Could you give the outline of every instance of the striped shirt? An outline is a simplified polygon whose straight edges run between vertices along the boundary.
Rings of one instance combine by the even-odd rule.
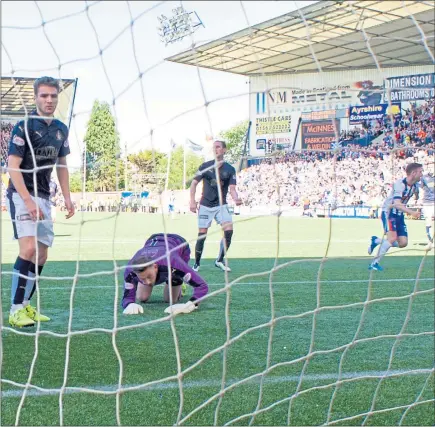
[[[382,211],[396,215],[402,215],[405,213],[393,207],[394,200],[400,200],[402,204],[406,206],[412,196],[417,195],[419,191],[419,187],[418,183],[411,185],[408,184],[406,178],[397,180],[394,184],[390,194],[385,200],[382,207]]]

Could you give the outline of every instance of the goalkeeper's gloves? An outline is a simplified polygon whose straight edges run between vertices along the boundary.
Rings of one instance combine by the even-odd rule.
[[[174,304],[168,307],[163,311],[168,314],[174,313],[172,314],[178,314],[183,313],[185,314],[190,313],[197,309],[198,308],[196,304],[191,301],[186,302],[188,303],[184,303]]]
[[[129,315],[134,314],[143,314],[143,307],[140,305],[135,303],[131,303],[124,309],[123,314]]]

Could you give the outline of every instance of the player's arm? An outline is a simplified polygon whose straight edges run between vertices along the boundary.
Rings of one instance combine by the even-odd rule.
[[[236,188],[236,173],[235,169],[233,169],[233,173],[230,179],[229,188],[230,193],[233,200],[236,205],[239,206],[242,204],[242,200],[239,197]]]
[[[190,188],[190,210],[195,214],[197,210],[197,206],[195,198],[196,196],[196,189],[199,183],[202,179],[203,178],[202,173],[202,171],[203,165],[201,165],[196,173],[194,178],[192,181]]]
[[[208,286],[204,279],[196,272],[188,266],[187,266],[190,271],[185,275],[185,280],[188,284],[194,288],[193,294],[189,301],[195,302],[196,306],[198,304],[197,302],[205,296],[208,292]]]
[[[416,218],[419,218],[420,214],[420,212],[413,209],[408,208],[405,204],[402,203],[402,196],[404,189],[405,191],[404,184],[400,181],[397,182],[393,184],[393,207]]]
[[[174,255],[171,259],[171,268],[175,269],[175,270],[171,278],[173,287],[179,285],[184,281],[194,288],[193,295],[187,303],[173,304],[165,309],[165,313],[175,315],[181,313],[189,314],[198,308],[199,301],[208,293],[208,284],[182,259],[178,255]]]
[[[66,157],[70,152],[68,139],[68,135],[67,133],[66,138],[59,151],[56,167],[56,171],[65,203],[65,206],[68,212],[66,216],[67,219],[73,216],[75,211],[74,206],[71,200],[69,182],[69,174]]]
[[[75,212],[74,205],[71,200],[69,184],[69,173],[67,165],[66,157],[59,157],[56,166],[56,170],[61,189],[63,197],[65,202],[65,206],[68,212],[66,216],[67,219],[73,216]]]
[[[136,300],[136,293],[138,282],[137,277],[132,273],[126,270],[124,276],[124,292],[122,302],[123,314],[128,314],[126,315],[143,313],[143,307],[135,302]]]
[[[17,192],[24,201],[32,198],[25,184],[22,172],[19,170],[22,162],[23,158],[18,155],[10,154],[8,157],[8,171],[13,184]]]
[[[408,208],[408,207],[401,202],[401,199],[396,199],[396,197],[393,201],[393,207],[416,218],[419,218],[420,216],[420,212],[416,210]]]
[[[27,149],[27,145],[24,127],[25,126],[24,122],[18,122],[13,129],[9,146],[8,159],[8,171],[12,182],[17,192],[24,202],[27,209],[33,221],[36,221],[38,214],[38,208],[31,196],[25,184],[22,172],[19,170]],[[43,219],[43,214],[41,210],[39,210],[39,219]]]
[[[172,266],[178,271],[180,272],[183,277],[183,281],[188,284],[194,288],[193,294],[189,302],[193,302],[196,307],[198,305],[198,301],[204,297],[208,292],[208,286],[204,279],[196,272],[186,263],[182,259],[177,256],[172,259],[171,262]]]

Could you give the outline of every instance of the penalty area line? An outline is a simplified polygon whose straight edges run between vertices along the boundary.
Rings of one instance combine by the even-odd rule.
[[[368,279],[355,279],[353,280],[321,280],[320,284],[342,284],[351,283],[349,284],[362,283],[367,286]],[[317,281],[314,280],[310,281],[273,281],[273,285],[304,285],[317,284]],[[389,279],[372,279],[372,283],[399,282],[415,282],[417,278],[393,278]],[[231,287],[235,286],[244,285],[252,286],[263,285],[268,286],[270,281],[266,280],[265,281],[247,282],[242,281],[232,284],[230,283]],[[76,286],[76,291],[78,289],[82,290],[87,289],[91,290],[96,289],[107,289],[114,288],[114,285],[96,285],[94,286]],[[65,286],[64,287],[40,286],[40,290],[70,290],[70,288]],[[226,283],[209,283],[208,287],[223,287]],[[420,278],[419,282],[426,282],[431,281],[435,282],[435,278]],[[118,286],[123,289],[123,283]],[[46,278],[43,280],[50,280]]]
[[[409,375],[427,375],[434,371],[434,367],[430,369],[398,370],[382,371],[373,371],[351,372],[342,373],[341,380],[354,379],[361,378],[362,379],[385,378]],[[85,391],[83,387],[66,387],[64,394],[79,393],[86,393],[90,394],[94,391],[99,394],[114,394],[117,390],[117,386],[111,385],[89,387]],[[220,388],[222,383],[220,379],[206,379],[204,380],[187,380],[183,381],[183,388],[196,388],[207,387]],[[279,384],[291,382],[297,382],[301,379],[299,375],[277,376],[266,376],[264,378],[264,384]],[[145,387],[139,392],[149,391],[174,390],[179,388],[177,380],[170,380],[170,382],[154,384]],[[338,373],[326,373],[324,374],[308,374],[303,376],[304,381],[338,381]],[[60,389],[55,389],[33,388],[36,386],[30,386],[26,394],[28,396],[37,396],[56,395],[60,394]],[[1,398],[16,398],[21,397],[23,390],[5,390],[1,392]],[[259,385],[261,376],[260,375],[243,383],[243,385]],[[126,384],[121,387],[124,392],[131,388],[135,388],[146,385],[146,382],[141,384]],[[2,379],[2,383],[17,387],[24,388],[24,384],[20,384]],[[231,379],[227,381],[226,386],[243,381],[243,379]]]

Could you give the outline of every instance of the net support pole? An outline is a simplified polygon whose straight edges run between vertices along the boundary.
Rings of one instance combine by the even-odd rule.
[[[128,170],[128,161],[127,156],[128,158],[127,147],[127,141],[125,144],[125,156],[124,173],[124,190],[127,191]]]
[[[78,78],[76,78],[74,84],[74,88],[73,92],[72,101],[70,107],[68,122],[68,129],[70,129],[71,125],[71,121],[72,121],[74,105],[75,101],[76,93],[78,82]]]
[[[88,141],[84,140],[83,157],[83,182],[82,186],[83,196],[84,200],[86,197],[86,184],[87,164],[87,142]]]
[[[252,121],[249,121],[248,127],[245,136],[244,146],[243,150],[239,166],[239,173],[243,168],[243,164],[245,157],[246,159],[246,154],[249,141],[249,136],[252,123]]]
[[[183,151],[183,190],[186,190],[186,144],[187,146],[186,141],[187,143],[186,139],[184,142]]]
[[[173,146],[173,142],[171,138],[170,144],[170,148],[168,156],[167,167],[165,185],[165,189],[164,187],[165,195],[166,195],[168,188],[169,182],[169,178],[171,163],[172,154]]]
[[[299,117],[298,122],[294,139],[292,147],[292,151],[294,151],[296,144],[299,131],[302,121],[302,117]]]

